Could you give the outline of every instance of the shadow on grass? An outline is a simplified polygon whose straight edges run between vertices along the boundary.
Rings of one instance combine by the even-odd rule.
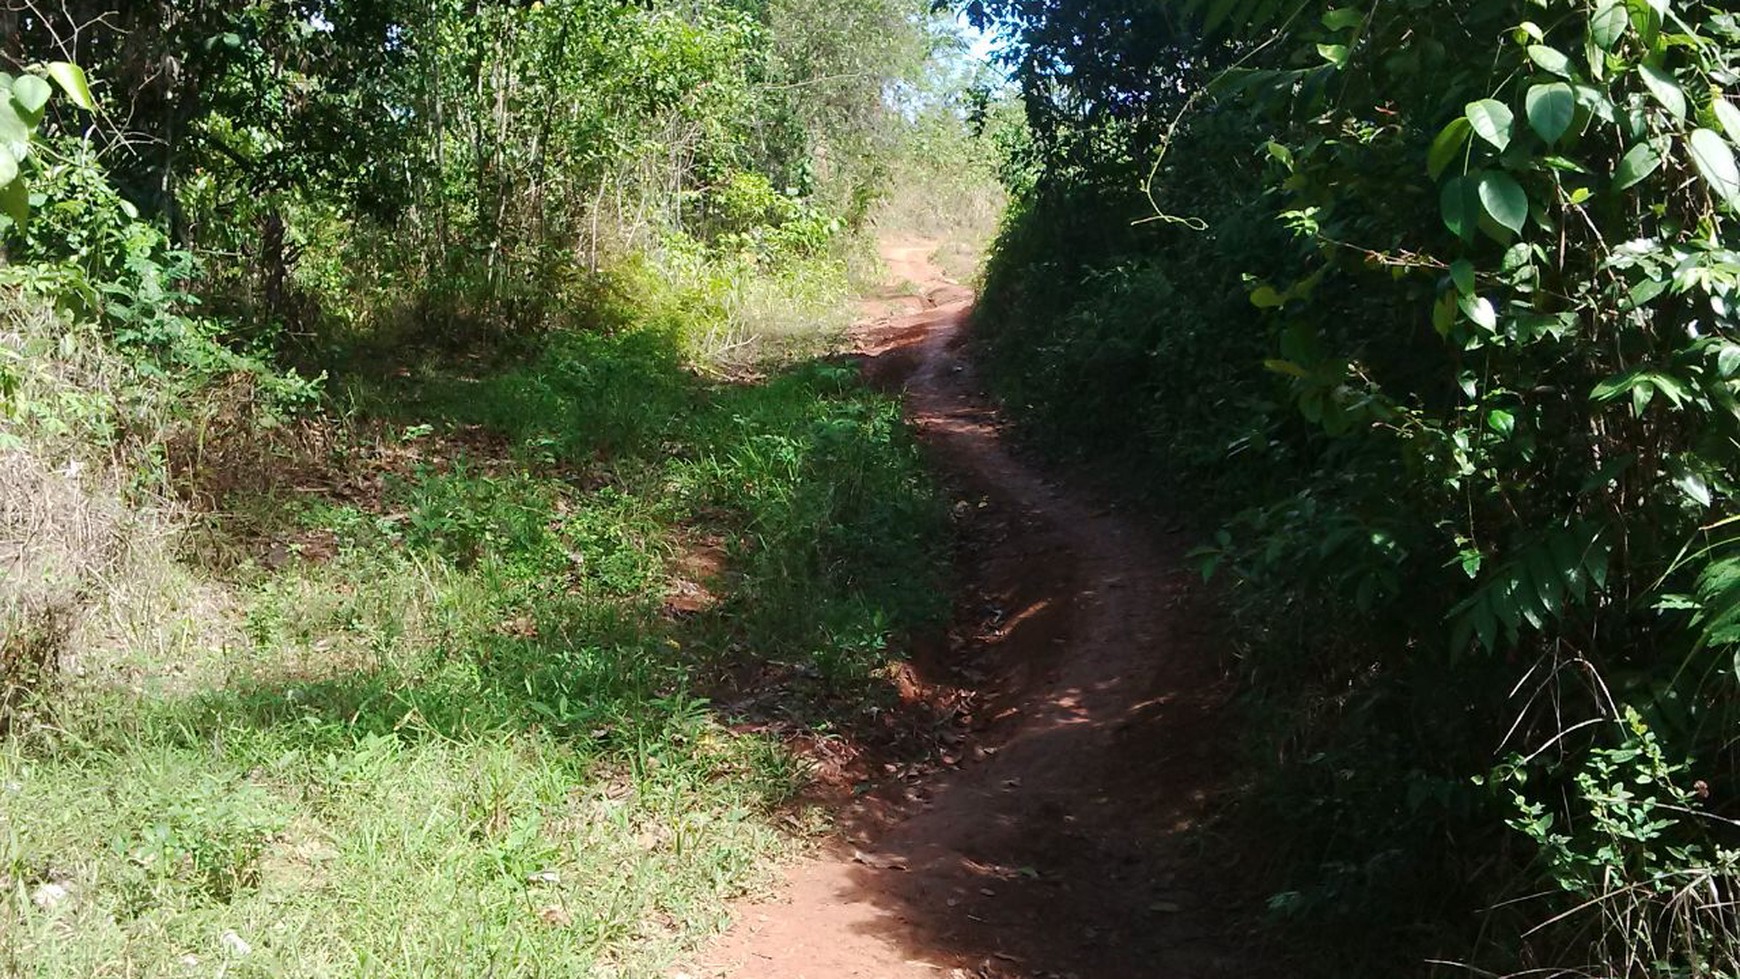
[[[813,735],[882,744],[923,732],[892,724],[899,702],[888,663],[916,633],[939,631],[946,612],[946,517],[895,401],[862,387],[854,369],[820,361],[797,365],[756,384],[712,383],[686,369],[678,337],[665,330],[557,334],[538,352],[478,376],[453,363],[347,383],[363,413],[434,441],[412,469],[389,474],[377,500],[301,500],[299,514],[345,542],[330,567],[307,563],[283,569],[300,580],[254,611],[256,647],[335,645],[364,651],[327,665],[244,674],[227,686],[146,707],[188,743],[260,739],[262,749],[335,750],[368,738],[464,740],[533,729],[559,738],[584,757],[620,757],[636,764],[698,738],[709,717],[726,727],[784,738]],[[707,593],[701,608],[674,608],[668,600],[675,566],[699,540],[724,556],[713,580],[688,584]],[[388,584],[411,562],[433,567],[439,627],[416,626]],[[474,458],[479,430],[502,442],[510,460]],[[790,784],[792,761],[775,775]]]

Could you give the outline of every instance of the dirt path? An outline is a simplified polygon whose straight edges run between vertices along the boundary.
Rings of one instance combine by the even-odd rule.
[[[701,975],[767,979],[1050,976],[1089,979],[1249,975],[1251,962],[1241,960],[1237,868],[1207,855],[1194,828],[1224,780],[1217,760],[1225,742],[1217,728],[1225,689],[1196,615],[1187,615],[1191,583],[1175,544],[1021,460],[1004,441],[998,417],[980,398],[961,345],[971,292],[944,279],[929,260],[935,243],[909,240],[883,249],[893,282],[917,284],[923,297],[873,300],[854,338],[872,380],[903,387],[911,417],[956,491],[966,539],[962,568],[968,590],[948,653],[920,656],[917,667],[934,681],[975,686],[981,696],[977,734],[961,746],[959,762],[905,793],[912,801],[893,815],[870,810],[847,815],[845,840],[792,869],[776,902],[740,908],[739,925],[709,951]]]

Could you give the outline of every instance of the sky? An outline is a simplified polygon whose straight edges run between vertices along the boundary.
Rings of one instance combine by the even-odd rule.
[[[976,60],[988,61],[995,42],[995,36],[990,33],[981,31],[973,27],[963,14],[956,16],[963,37],[968,40],[970,47],[970,56]]]

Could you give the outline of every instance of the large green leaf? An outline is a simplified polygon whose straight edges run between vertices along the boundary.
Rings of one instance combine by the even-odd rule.
[[[1628,14],[1622,2],[1612,2],[1598,9],[1590,18],[1590,32],[1596,44],[1604,51],[1612,51],[1623,37],[1630,23]]]
[[[1451,263],[1450,274],[1452,281],[1461,295],[1472,295],[1476,287],[1476,274],[1473,264],[1465,259],[1459,259]]]
[[[1527,48],[1528,57],[1538,66],[1549,73],[1568,79],[1572,77],[1570,58],[1556,49],[1543,44],[1534,44]]]
[[[14,183],[23,183],[18,179],[20,175],[18,163],[10,152],[0,149],[0,186],[8,186]]]
[[[26,74],[15,79],[11,87],[11,96],[24,111],[25,118],[30,121],[39,121],[52,91],[48,83],[33,75]]]
[[[1525,191],[1517,181],[1507,173],[1495,171],[1481,173],[1477,182],[1477,193],[1482,210],[1497,224],[1515,233],[1520,233],[1528,214],[1528,199]]]
[[[1740,212],[1740,167],[1730,146],[1721,135],[1710,129],[1698,128],[1687,137],[1687,147],[1694,164],[1715,195],[1727,203],[1730,208]]]
[[[0,213],[6,216],[17,226],[21,228],[27,223],[29,212],[29,196],[26,181],[21,178],[0,184]],[[0,153],[0,157],[6,157],[5,153]]]
[[[1653,62],[1646,62],[1638,66],[1639,74],[1650,93],[1667,111],[1677,119],[1684,119],[1688,110],[1685,96],[1679,85],[1669,73],[1658,64]]]
[[[1713,97],[1712,110],[1715,117],[1730,141],[1740,145],[1740,109],[1727,99],[1723,93],[1717,92]]]
[[[1662,154],[1653,140],[1647,140],[1632,147],[1622,158],[1616,168],[1613,177],[1613,186],[1615,190],[1625,190],[1642,181],[1659,169],[1663,161]]]
[[[52,62],[47,65],[48,74],[62,89],[70,100],[78,107],[87,111],[95,111],[96,107],[85,72],[77,65],[67,62]]]
[[[1463,240],[1472,240],[1478,225],[1480,207],[1476,179],[1466,176],[1460,176],[1446,182],[1441,193],[1441,214],[1446,227]]]
[[[1467,318],[1478,326],[1489,332],[1496,330],[1498,322],[1496,309],[1487,298],[1470,295],[1464,295],[1458,301],[1459,307]]]
[[[11,99],[0,98],[0,153],[11,157],[14,161],[21,160],[28,154],[30,142],[34,127],[20,116],[17,108]]]
[[[1493,99],[1485,99],[1467,104],[1465,114],[1475,133],[1502,152],[1511,143],[1514,114],[1505,104]]]
[[[1719,374],[1725,380],[1731,379],[1740,374],[1740,344],[1730,342],[1722,344],[1718,351],[1717,360]]]
[[[1531,86],[1525,97],[1526,115],[1531,128],[1549,145],[1559,141],[1569,129],[1575,117],[1576,103],[1575,93],[1570,86],[1562,82]]]
[[[1428,154],[1428,173],[1435,180],[1439,178],[1467,142],[1472,132],[1472,125],[1466,117],[1458,117],[1443,128],[1434,140]]]

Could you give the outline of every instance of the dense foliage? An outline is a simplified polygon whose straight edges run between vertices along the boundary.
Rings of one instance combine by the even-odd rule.
[[[1257,749],[1275,764],[1251,805],[1289,826],[1273,885],[1276,917],[1362,938],[1303,947],[1328,968],[1416,968],[1426,958],[1603,975],[1734,975],[1740,777],[1735,750],[1739,554],[1732,528],[1740,380],[1733,226],[1740,203],[1739,20],[1721,4],[1668,0],[1341,4],[1185,0],[1155,4],[1002,0],[968,7],[1009,34],[1034,138],[1013,179],[1020,196],[995,254],[979,319],[1002,392],[1054,443],[1123,457],[1140,478],[1191,493],[1225,523],[1202,561],[1232,582]]]
[[[418,342],[451,345],[486,329],[500,333],[545,327],[569,290],[628,250],[700,251],[712,262],[766,264],[818,254],[867,213],[902,120],[882,101],[885,88],[920,75],[942,37],[908,0],[822,5],[731,0],[675,5],[588,0],[536,3],[261,2],[240,4],[166,0],[112,13],[101,3],[7,13],[8,59],[19,66],[44,53],[89,72],[102,112],[48,112],[50,144],[69,165],[94,155],[141,219],[168,230],[170,243],[199,257],[206,305],[229,316],[240,339],[296,347],[306,362],[325,364],[332,336],[395,326]],[[19,259],[60,257],[68,250],[56,235],[38,234]]]

